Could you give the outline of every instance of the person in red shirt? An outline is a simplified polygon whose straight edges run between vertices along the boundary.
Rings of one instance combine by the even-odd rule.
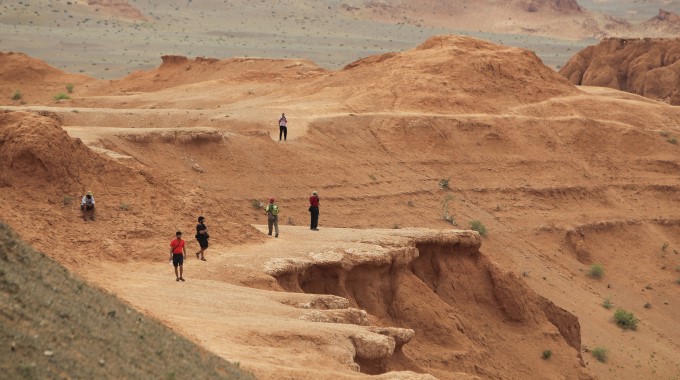
[[[176,238],[171,241],[170,246],[170,258],[174,267],[175,272],[176,276],[176,281],[186,281],[183,277],[183,262],[186,258],[185,242],[182,238],[182,234],[179,230],[176,233]],[[177,271],[179,266],[179,272]]]
[[[319,199],[318,195],[315,190],[309,200],[310,202],[309,212],[310,210],[311,218],[310,229],[314,231],[318,231],[318,227],[319,207]]]

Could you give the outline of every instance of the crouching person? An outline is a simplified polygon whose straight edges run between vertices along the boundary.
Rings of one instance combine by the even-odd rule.
[[[86,195],[82,199],[81,204],[81,208],[83,220],[87,221],[88,218],[93,221],[95,220],[95,200],[91,191],[88,191]]]

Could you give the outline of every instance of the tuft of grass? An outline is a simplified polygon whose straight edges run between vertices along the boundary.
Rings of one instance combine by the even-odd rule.
[[[443,219],[448,222],[455,226],[457,225],[454,216],[450,214],[449,206],[449,202],[455,198],[451,195],[447,195],[442,202],[443,210]]]
[[[438,184],[440,188],[446,190],[450,189],[449,184],[450,178],[445,178],[447,179],[440,179]]]
[[[670,144],[677,145],[678,143],[678,141],[676,137],[671,137],[673,138],[668,139],[667,142],[672,143]]]
[[[607,309],[611,309],[613,306],[613,305],[612,301],[610,297],[605,297],[603,301],[602,306]]]
[[[23,96],[20,90],[16,90],[12,96],[11,99],[14,100],[20,100],[24,97]]]
[[[604,275],[604,269],[602,265],[600,264],[593,264],[590,269],[588,273],[588,276],[592,278],[601,279]]]
[[[368,176],[372,181],[376,181],[377,177],[373,174],[369,174]]]
[[[121,202],[120,205],[120,209],[123,211],[127,211],[131,210],[131,206],[132,207],[130,204],[123,202]]]
[[[661,131],[660,134],[662,137],[668,137],[670,136],[670,132],[668,131]]]
[[[263,207],[263,203],[260,201],[256,199],[252,199],[254,200],[251,200],[251,204],[254,209],[262,209]]]
[[[680,286],[680,278],[679,278],[675,281],[677,285],[678,283]]]
[[[65,206],[69,206],[73,201],[73,197],[69,195],[64,195],[63,201],[63,205]]]
[[[71,98],[67,95],[63,93],[59,93],[52,98],[56,101],[57,101],[70,99]]]
[[[473,220],[469,222],[470,226],[470,229],[477,231],[480,235],[484,237],[487,236],[487,230],[486,228],[481,221],[477,220]]]
[[[664,242],[662,245],[661,249],[663,250],[661,251],[665,251],[668,248],[669,244],[668,242]]]
[[[393,224],[392,228],[395,229],[399,229],[401,228],[399,224],[395,223],[396,224]]]
[[[415,205],[414,201],[413,200],[409,200],[407,203],[408,206],[410,207],[414,207]]]
[[[644,304],[644,308],[651,309],[649,308],[653,308],[652,307],[651,303],[648,302]]]
[[[543,360],[549,360],[551,358],[552,354],[551,350],[545,350],[542,352],[542,356]]]
[[[71,83],[70,83],[65,86],[65,87],[68,93],[73,93],[74,87],[75,86]]]
[[[614,314],[614,319],[617,325],[625,330],[636,330],[637,328],[638,319],[633,315],[633,313],[621,308],[617,308]]]
[[[603,363],[607,361],[607,351],[605,348],[601,347],[595,347],[591,352],[591,353],[598,361],[603,362]]]

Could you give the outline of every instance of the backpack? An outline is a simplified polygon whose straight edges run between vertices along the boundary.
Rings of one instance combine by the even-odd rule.
[[[277,216],[279,211],[279,210],[278,206],[274,204],[270,204],[269,206],[268,204],[266,211],[271,211],[272,215]]]

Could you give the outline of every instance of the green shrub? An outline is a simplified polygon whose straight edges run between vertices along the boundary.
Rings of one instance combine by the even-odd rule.
[[[617,325],[625,330],[636,330],[638,321],[637,317],[634,317],[633,313],[625,310],[619,307],[614,314],[614,319]]]
[[[63,93],[59,93],[52,98],[56,101],[57,101],[70,99],[71,98],[67,95]]]
[[[593,264],[590,269],[588,273],[588,276],[592,278],[601,279],[604,275],[604,269],[602,265],[600,264]]]
[[[439,182],[439,187],[446,190],[450,188],[449,185],[449,183],[450,179],[448,178],[444,179],[440,179]]]
[[[678,143],[678,141],[676,137],[673,137],[669,139],[666,141],[672,144],[677,145]]]
[[[602,306],[607,309],[611,309],[613,306],[613,304],[610,297],[605,297],[603,301]]]
[[[469,222],[470,224],[470,229],[471,229],[478,232],[481,236],[486,236],[487,234],[487,230],[486,228],[481,221],[477,220],[473,220]]]
[[[131,209],[131,205],[123,202],[121,202],[120,205],[120,209],[123,211],[129,211]]]
[[[74,85],[70,83],[65,86],[65,87],[68,93],[73,93],[74,87]]]
[[[21,100],[23,97],[22,92],[21,94],[20,90],[16,90],[11,98],[13,100]]]
[[[595,357],[598,361],[602,362],[606,362],[607,360],[607,351],[605,348],[601,347],[595,347],[591,352],[594,358]]]
[[[544,350],[542,353],[542,358],[545,360],[547,360],[551,358],[552,354],[551,350]]]

